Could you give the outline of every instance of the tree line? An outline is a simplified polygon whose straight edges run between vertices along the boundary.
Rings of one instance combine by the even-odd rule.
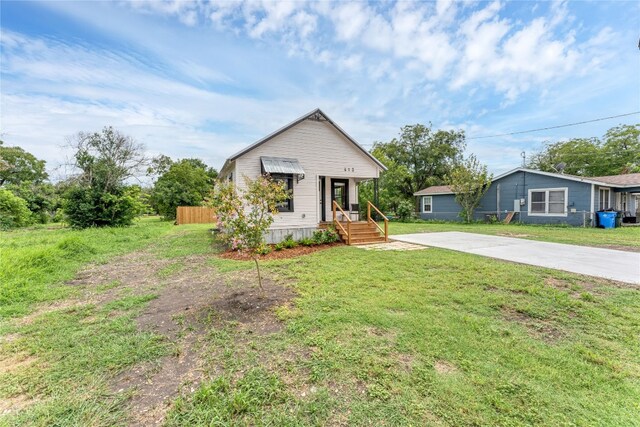
[[[50,183],[45,162],[19,147],[6,145],[0,140],[0,228],[5,229],[39,223],[65,221],[74,228],[130,225],[136,216],[144,214],[158,214],[167,219],[175,219],[177,205],[201,206],[214,187],[218,172],[198,158],[174,159],[164,155],[153,158],[146,157],[144,146],[112,127],[106,127],[98,132],[80,132],[68,140],[73,155],[71,165],[75,171],[60,182]],[[469,219],[492,178],[485,167],[472,155],[465,158],[466,140],[464,130],[438,130],[429,125],[416,124],[402,127],[397,137],[386,142],[376,141],[370,152],[389,168],[380,176],[378,204],[383,211],[393,213],[402,219],[411,216],[417,209],[414,193],[431,185],[450,185],[463,209],[463,216]],[[548,143],[528,158],[527,166],[534,169],[585,176],[600,176],[640,172],[640,124],[616,126],[608,130],[602,138],[576,138]],[[360,206],[365,206],[367,200],[374,200],[374,182],[363,182],[359,188]],[[150,187],[132,184],[132,179],[149,176],[153,183]]]
[[[450,185],[463,209],[462,216],[468,220],[491,181],[492,177],[474,155],[464,158],[463,154],[467,145],[464,130],[434,130],[431,125],[416,124],[402,127],[397,137],[387,142],[375,142],[370,152],[389,168],[379,178],[379,206],[383,211],[395,213],[399,218],[405,218],[417,211],[415,192],[432,185]],[[640,124],[616,126],[608,130],[602,138],[572,138],[564,141],[550,142],[529,157],[527,168],[585,176],[601,176],[640,172]],[[371,181],[360,185],[360,206],[365,205],[367,200],[374,200],[374,186]]]
[[[0,230],[42,223],[64,221],[75,228],[130,225],[136,217],[145,214],[159,214],[166,219],[175,219],[177,205],[201,206],[214,184],[218,172],[199,159],[173,159],[163,155],[153,158],[147,157],[143,145],[112,127],[105,127],[99,132],[81,132],[68,139],[68,145],[73,153],[70,165],[74,172],[61,181],[54,183],[50,182],[45,163],[20,147],[6,145],[0,140]],[[134,179],[149,176],[153,182],[153,186],[143,186],[130,183]]]
[[[640,172],[640,124],[633,125],[620,125],[609,129],[602,138],[573,138],[566,141],[547,143],[540,151],[533,154],[528,161],[528,167],[548,172],[563,172],[567,174],[590,177],[615,175]]]

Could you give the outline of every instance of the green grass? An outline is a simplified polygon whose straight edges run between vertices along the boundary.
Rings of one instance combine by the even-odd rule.
[[[246,333],[233,324],[210,335],[211,354],[225,350],[210,363],[213,378],[191,396],[179,398],[171,414],[169,425],[570,425],[639,425],[640,373],[640,295],[636,289],[620,289],[604,281],[438,249],[403,252],[372,252],[350,247],[339,247],[298,259],[266,263],[271,276],[293,284],[300,295],[295,308],[279,308],[276,313],[287,322],[285,332],[261,338]],[[233,404],[238,395],[245,401],[244,373],[251,369],[260,369],[277,384],[277,399],[267,401],[246,397],[250,402],[239,411]],[[221,359],[225,375],[215,377]]]
[[[432,223],[427,221],[412,223],[389,222],[389,234],[403,234],[429,232],[460,231],[465,232],[496,235],[503,235],[535,240],[590,246],[613,247],[623,247],[640,250],[640,227],[623,227],[612,229],[589,228],[558,226],[505,224],[473,224],[451,223]]]
[[[161,236],[175,232],[170,222],[161,221],[156,218],[146,218],[135,223],[132,227],[77,230],[59,227],[43,229],[39,228],[0,233],[0,315],[0,319],[27,314],[36,303],[57,300],[69,296],[75,291],[72,287],[64,286],[63,282],[71,279],[80,268],[88,263],[103,263],[114,256],[127,253],[157,242]]]
[[[203,337],[205,379],[193,393],[186,389],[176,400],[165,423],[170,426],[251,425],[301,426],[306,425],[541,425],[640,426],[640,293],[637,289],[619,288],[606,281],[438,249],[405,252],[371,251],[342,246],[295,259],[263,262],[267,278],[292,287],[299,294],[294,303],[275,308],[274,314],[283,321],[283,330],[268,335],[253,334],[235,321],[210,320]],[[3,281],[20,290],[3,293],[1,335],[18,337],[0,341],[0,360],[19,356],[33,361],[9,372],[0,371],[0,400],[26,395],[33,403],[22,411],[0,418],[0,425],[83,425],[106,426],[127,424],[127,395],[108,388],[111,380],[129,366],[152,361],[171,352],[172,344],[153,334],[137,330],[134,319],[163,289],[147,294],[124,294],[104,305],[81,304],[55,310],[25,321],[38,302],[72,298],[74,288],[61,284],[89,262],[106,262],[110,257],[147,246],[157,257],[172,260],[156,274],[159,281],[180,280],[183,258],[212,252],[212,240],[206,226],[173,227],[158,221],[144,221],[129,229],[76,231],[43,229],[2,234],[0,248],[12,261],[2,267]],[[219,259],[212,254],[207,264],[215,268],[217,279],[233,281],[239,275],[253,275],[253,263]],[[444,231],[449,224],[393,224],[392,232]],[[487,232],[534,233],[547,227],[480,226]],[[96,292],[108,292],[122,285],[116,281],[98,286]],[[26,259],[48,258],[51,251],[58,262],[27,263]],[[604,230],[575,230],[595,234]],[[554,228],[551,232],[574,229]]]
[[[127,367],[142,362],[156,359],[167,352],[167,346],[160,336],[138,331],[134,320],[140,310],[154,295],[141,298],[124,298],[103,307],[85,305],[50,312],[38,317],[31,323],[25,326],[11,328],[7,332],[19,334],[19,339],[0,345],[0,354],[4,357],[18,354],[33,361],[24,368],[0,373],[0,399],[21,395],[34,400],[36,404],[5,419],[0,418],[0,425],[14,426],[85,425],[114,425],[120,423],[126,415],[123,404],[126,397],[112,392],[108,386],[108,378],[113,377]]]
[[[0,364],[5,360],[22,363],[22,368],[5,370],[0,365],[0,400],[21,397],[31,401],[27,409],[0,419],[0,425],[20,426],[79,425],[109,426],[123,424],[128,415],[125,409],[127,395],[109,389],[109,381],[125,369],[138,363],[154,361],[171,351],[171,345],[163,337],[137,330],[135,319],[148,302],[156,298],[157,294],[127,294],[128,288],[117,298],[101,305],[74,303],[73,299],[80,291],[80,287],[63,284],[90,263],[106,263],[113,257],[144,248],[163,258],[179,257],[181,253],[210,251],[210,238],[204,226],[175,226],[154,218],[146,218],[127,228],[112,228],[80,230],[58,227],[40,227],[0,233],[0,337],[14,337],[7,340],[0,339]],[[158,272],[158,282],[180,272],[181,263],[176,262]],[[95,292],[100,294],[123,286],[116,280],[95,286]],[[54,304],[42,312],[38,311],[39,303]]]

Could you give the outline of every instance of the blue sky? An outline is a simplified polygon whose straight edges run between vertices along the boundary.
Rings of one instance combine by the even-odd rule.
[[[7,145],[19,145],[46,160],[51,169],[65,161],[65,139],[79,131],[94,131],[110,124],[145,144],[150,154],[162,153],[174,157],[199,157],[218,169],[228,155],[318,106],[365,147],[395,137],[402,125],[432,122],[435,128],[463,128],[469,138],[563,124],[640,110],[640,3],[616,1],[488,2],[303,2],[229,1],[216,3],[177,1],[59,2],[1,2],[1,43],[0,132]],[[507,137],[468,140],[468,152],[473,152],[496,174],[520,165],[520,152],[533,153],[545,142],[572,137],[602,136],[608,128],[621,123],[640,123],[639,115],[580,126]]]

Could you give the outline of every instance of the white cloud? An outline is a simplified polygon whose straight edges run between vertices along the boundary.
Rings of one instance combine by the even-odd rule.
[[[203,13],[218,29],[244,28],[249,37],[280,42],[290,54],[304,56],[321,64],[353,70],[380,62],[380,56],[395,58],[395,67],[405,67],[409,71],[420,70],[423,79],[437,81],[445,79],[450,88],[461,89],[477,84],[493,88],[504,95],[506,103],[511,103],[524,93],[554,80],[568,77],[586,61],[571,32],[558,36],[554,30],[573,21],[567,1],[556,0],[548,4],[546,15],[536,10],[531,12],[542,14],[528,22],[515,21],[506,17],[506,5],[497,0],[490,3],[461,3],[450,0],[439,0],[435,3],[397,2],[384,7],[360,2],[312,2],[251,0],[211,3],[175,1],[166,2],[133,2],[133,7],[139,10],[150,10],[174,16],[190,25],[200,20],[193,17],[193,13]],[[594,64],[599,63],[599,56],[589,60]],[[323,32],[317,31],[322,24]],[[334,31],[326,33],[327,27]]]
[[[337,39],[343,41],[350,41],[360,36],[365,28],[370,18],[370,12],[364,7],[362,3],[356,2],[351,3],[343,3],[333,10],[329,10],[328,13],[332,16],[335,27]]]
[[[354,54],[340,60],[339,64],[342,69],[353,71],[360,69],[362,60],[362,55]]]
[[[473,84],[491,85],[506,95],[506,101],[511,102],[524,92],[558,78],[568,77],[577,67],[577,65],[583,58],[571,32],[562,39],[556,38],[553,29],[566,18],[567,12],[563,3],[553,4],[551,17],[539,17],[524,25],[519,25],[499,16],[501,6],[497,1],[485,8],[472,14],[470,18],[461,25],[461,34],[464,40],[464,55],[457,67],[456,78],[451,81],[451,88],[458,89]]]
[[[285,27],[287,22],[296,9],[296,3],[289,1],[279,1],[275,2],[263,1],[255,8],[256,14],[263,14],[263,18],[256,18],[256,24],[249,30],[249,34],[251,37],[260,38],[264,33],[275,31],[284,27]]]
[[[319,106],[364,144],[393,137],[402,124],[433,121],[435,128],[460,123],[475,133],[492,134],[535,127],[581,109],[574,104],[602,106],[637,105],[637,93],[627,88],[638,79],[629,77],[635,63],[620,54],[623,36],[620,28],[594,26],[582,31],[583,21],[571,26],[573,5],[562,2],[541,5],[530,17],[511,15],[512,3],[408,2],[367,4],[362,3],[230,1],[216,2],[128,2],[124,8],[106,2],[89,6],[79,3],[49,3],[45,5],[90,28],[101,36],[101,45],[78,39],[31,37],[8,31],[2,31],[2,128],[9,142],[38,148],[51,160],[61,153],[49,145],[63,142],[65,136],[81,130],[96,130],[109,123],[138,138],[153,150],[175,156],[200,156],[215,166],[237,149],[281,126],[298,115]],[[528,137],[512,140],[515,152],[500,160],[490,158],[491,150],[478,143],[473,145],[490,165],[513,163]],[[161,14],[165,19],[149,19],[149,14]]]

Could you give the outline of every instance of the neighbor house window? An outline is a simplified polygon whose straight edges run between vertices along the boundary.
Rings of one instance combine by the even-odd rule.
[[[610,189],[606,188],[600,188],[599,191],[599,210],[605,210],[610,208]]]
[[[558,216],[567,216],[566,208],[568,195],[568,188],[553,188],[551,189],[535,189],[529,190],[529,207],[528,214],[533,216],[537,215]]]
[[[625,211],[626,213],[628,204],[627,201],[627,193],[620,193],[620,210]]]
[[[285,189],[289,195],[288,199],[282,202],[278,203],[277,208],[279,212],[294,212],[293,197],[293,175],[289,174],[272,174],[271,176],[274,181],[284,183]]]
[[[432,211],[432,196],[423,196],[422,201],[422,212],[425,213],[431,213]]]

